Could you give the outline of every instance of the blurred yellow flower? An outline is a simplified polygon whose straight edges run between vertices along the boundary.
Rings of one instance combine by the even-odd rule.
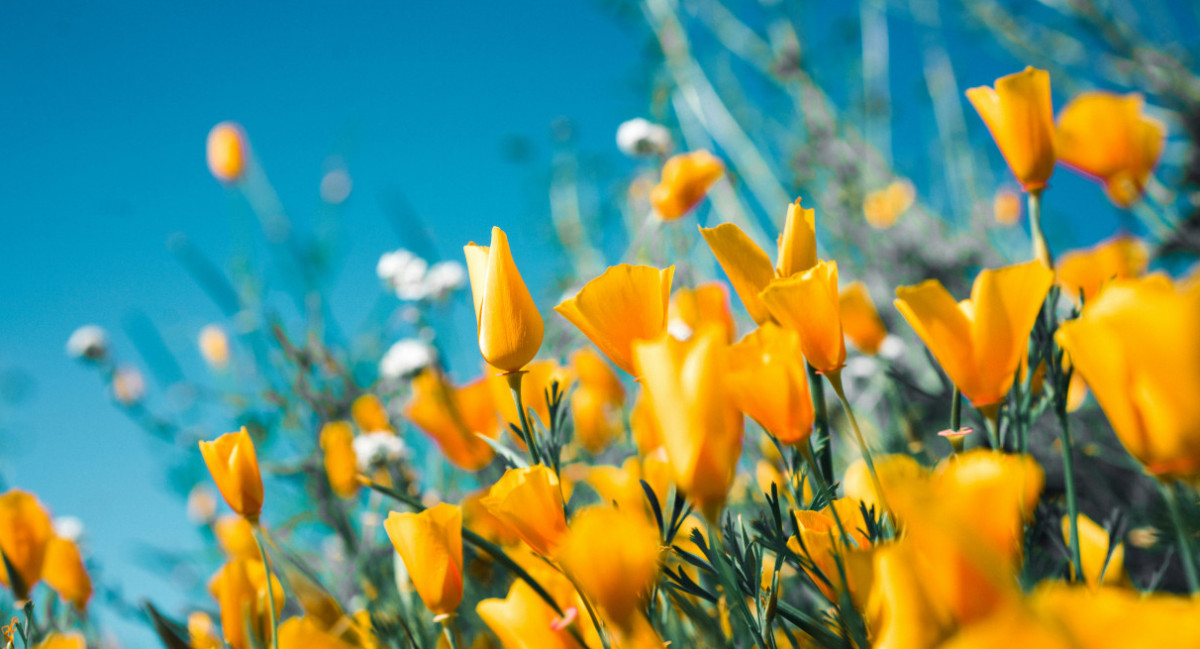
[[[555,310],[584,334],[614,363],[635,377],[632,353],[633,344],[639,340],[652,340],[659,337],[666,331],[670,291],[675,266],[664,269],[622,264],[609,268],[600,276],[588,282],[577,294],[558,305]]]
[[[491,387],[492,377],[484,377],[462,387],[453,387],[439,368],[429,367],[412,380],[412,396],[404,408],[404,416],[433,438],[447,459],[457,467],[470,471],[478,471],[490,463],[495,453],[494,449],[477,435],[495,438],[498,432],[497,415]]]
[[[1085,250],[1071,251],[1061,256],[1057,263],[1057,279],[1063,290],[1072,300],[1078,302],[1081,293],[1085,304],[1095,299],[1103,285],[1110,280],[1138,277],[1145,273],[1150,259],[1150,251],[1143,241],[1128,235],[1117,235]]]
[[[379,397],[371,393],[366,393],[355,398],[351,405],[351,417],[358,428],[363,432],[394,431],[387,411]]]
[[[651,486],[661,503],[666,500],[670,483],[669,467],[665,466],[664,459],[655,454],[644,459],[633,457],[627,458],[620,467],[611,465],[594,465],[588,467],[585,480],[599,496],[602,503],[613,504],[622,511],[638,513],[652,521],[652,511],[640,481],[644,480]]]
[[[486,508],[538,553],[548,557],[554,554],[567,528],[559,480],[552,470],[543,465],[539,464],[530,467],[509,469],[491,488],[488,495],[482,501]]]
[[[492,598],[480,601],[476,607],[477,614],[495,635],[505,649],[584,649],[566,629],[566,625],[560,623],[557,613],[524,581],[514,580],[505,599]],[[578,609],[573,613],[578,615]]]
[[[738,408],[753,419],[782,444],[805,444],[811,434],[814,421],[814,409],[808,387],[807,372],[800,354],[800,342],[797,334],[767,322],[728,349],[728,388]]]
[[[657,416],[654,412],[654,407],[643,384],[640,388],[636,399],[630,411],[630,425],[631,433],[640,455],[644,456],[663,446],[662,433]]]
[[[241,431],[225,434],[210,442],[200,441],[199,446],[204,460],[221,494],[232,509],[252,523],[257,523],[263,502],[263,485],[254,446],[246,428],[242,427]]]
[[[818,370],[826,374],[838,373],[845,363],[846,351],[841,321],[837,262],[821,260],[811,268],[797,275],[771,282],[760,295],[775,321],[799,334],[800,347],[806,360]]]
[[[1093,591],[1101,585],[1119,585],[1125,580],[1124,563],[1124,544],[1119,542],[1110,548],[1111,540],[1109,533],[1101,526],[1081,512],[1077,517],[1083,573],[1087,584]],[[1070,525],[1069,516],[1063,516],[1061,525],[1064,542],[1070,547]],[[1074,575],[1074,565],[1070,564],[1070,569]]]
[[[993,202],[993,215],[996,222],[1004,226],[1012,226],[1019,222],[1022,212],[1021,196],[1017,192],[1007,189],[1001,189],[996,192]]]
[[[325,470],[331,489],[339,498],[350,498],[357,494],[359,489],[358,474],[358,459],[353,447],[354,433],[351,423],[344,421],[334,421],[325,424],[320,431],[319,444],[323,452],[323,461]]]
[[[845,592],[860,606],[864,603],[871,584],[871,567],[873,560],[870,554],[871,541],[866,532],[868,528],[858,501],[842,497],[821,510],[797,510],[793,512],[799,527],[797,534],[788,540],[788,546],[793,552],[806,557],[812,562],[813,569],[803,568],[830,602],[838,602],[838,593]],[[841,536],[842,529],[849,538],[849,544]]]
[[[966,95],[984,121],[1013,173],[1027,192],[1042,191],[1053,172],[1055,161],[1053,110],[1051,97],[1049,72],[1028,66],[1024,71],[1001,77],[995,81],[995,88],[985,86],[968,89]]]
[[[727,333],[726,342],[732,342],[736,336],[736,326],[730,307],[728,293],[723,282],[707,282],[692,288],[679,288],[670,299],[667,331],[677,338],[686,338],[707,323],[714,323],[723,327]]]
[[[235,122],[227,121],[218,124],[211,129],[207,137],[206,147],[207,163],[210,171],[215,178],[224,183],[235,183],[242,179],[248,159],[248,145],[245,134],[241,126]]]
[[[1195,398],[1200,388],[1200,288],[1177,289],[1165,277],[1151,276],[1138,280],[1116,280],[1107,285],[1077,319],[1063,323],[1055,337],[1089,386],[1125,448],[1153,475],[1163,480],[1200,476],[1200,399]]]
[[[14,590],[13,595],[15,600],[27,599],[30,591],[41,578],[48,545],[53,537],[53,532],[50,517],[36,497],[24,491],[13,489],[0,496],[0,549],[11,565],[17,570],[19,589],[5,567],[0,563],[0,583]]]
[[[863,211],[868,224],[877,229],[886,229],[892,227],[901,215],[913,205],[916,196],[913,184],[907,180],[898,180],[890,183],[886,188],[870,192],[866,195],[863,205]]]
[[[86,641],[84,636],[78,632],[64,633],[52,632],[31,649],[86,649]]]
[[[974,282],[970,299],[957,304],[938,280],[927,280],[915,286],[897,288],[895,305],[925,343],[951,380],[976,407],[997,406],[1005,397],[1025,355],[1029,336],[1053,279],[1053,272],[1036,260],[999,269],[982,271]]]
[[[260,556],[252,525],[244,519],[236,515],[227,515],[219,518],[213,525],[213,532],[218,544],[227,556],[232,559],[237,557],[256,559]]]
[[[875,469],[880,483],[886,491],[891,491],[893,484],[900,488],[928,479],[929,471],[923,467],[910,455],[892,454],[874,458]],[[882,512],[882,506],[869,472],[868,466],[863,458],[859,458],[846,468],[841,485],[846,497],[852,501],[860,501],[874,509],[877,515]]]
[[[92,595],[93,586],[77,544],[70,540],[56,537],[47,542],[42,572],[42,576],[46,583],[57,592],[63,600],[69,602],[81,611],[85,609]]]
[[[635,361],[658,424],[676,484],[710,521],[715,521],[724,505],[741,454],[743,417],[734,405],[725,383],[727,347],[721,327],[709,326],[699,331],[686,342],[665,336],[657,340],[634,343]]]
[[[1103,183],[1109,197],[1117,206],[1127,208],[1138,201],[1163,150],[1166,138],[1166,126],[1143,113],[1143,97],[1139,94],[1120,95],[1102,91],[1083,92],[1070,101],[1059,114],[1055,145],[1059,161]]]
[[[223,646],[211,617],[206,613],[197,611],[189,614],[187,621],[188,636],[190,649],[219,649]]]
[[[660,544],[658,528],[638,511],[625,511],[606,506],[593,506],[575,515],[558,554],[558,560],[586,596],[602,610],[608,619],[620,627],[630,627],[634,616],[640,616],[641,601],[646,597],[658,574]]]
[[[520,542],[520,538],[502,521],[491,513],[483,503],[489,491],[486,487],[472,492],[463,498],[460,504],[462,510],[463,522],[464,527],[496,545],[509,546]]]
[[[221,327],[213,323],[204,327],[200,332],[198,339],[198,346],[202,356],[209,366],[217,370],[223,370],[228,366],[229,356],[229,338]]]
[[[841,290],[839,297],[839,309],[844,335],[858,349],[865,354],[872,355],[876,354],[887,335],[887,330],[880,317],[865,284],[857,281],[849,284]]]
[[[702,150],[674,155],[663,165],[661,180],[650,192],[650,202],[656,213],[662,220],[669,221],[678,219],[685,215],[703,199],[712,185],[724,175],[725,171],[723,163],[709,152]]]
[[[497,227],[492,227],[490,247],[469,243],[464,249],[477,320],[477,330],[480,352],[488,364],[505,372],[517,372],[531,361],[541,347],[544,331],[543,321],[512,257],[506,233]]]
[[[320,624],[307,617],[293,617],[281,623],[279,627],[279,649],[355,649],[355,645],[347,642],[325,630]]]
[[[576,351],[571,357],[571,366],[578,379],[578,386],[571,396],[571,413],[573,418],[575,438],[581,446],[593,454],[601,454],[624,430],[621,410],[625,400],[624,390],[619,378],[605,359],[595,351],[584,348]]]
[[[451,615],[461,602],[463,591],[462,552],[462,509],[456,505],[441,503],[419,513],[391,512],[384,524],[385,530],[405,565],[418,594],[429,610],[436,615]]]
[[[282,611],[284,604],[284,592],[279,580],[272,575],[269,590],[263,562],[256,560],[235,557],[225,564],[209,582],[210,593],[219,603],[222,632],[227,643],[234,649],[247,649],[269,643],[271,635],[268,599],[278,615]],[[254,638],[248,637],[247,632],[253,634]]]

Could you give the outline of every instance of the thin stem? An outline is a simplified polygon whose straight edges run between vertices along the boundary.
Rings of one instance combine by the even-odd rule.
[[[950,429],[953,433],[959,431],[961,427],[961,405],[962,399],[961,392],[956,384],[953,391],[951,406],[950,425]]]
[[[1032,240],[1034,257],[1050,269],[1054,269],[1054,261],[1041,226],[1041,189],[1028,192],[1028,208],[1030,219],[1031,236]]]
[[[264,541],[265,532],[260,523],[253,523],[253,529],[256,542],[264,568],[266,581],[267,603],[271,628],[271,643],[272,649],[278,649],[278,627],[275,606],[272,572]]]
[[[457,645],[454,640],[453,634],[451,630],[451,622],[453,618],[449,616],[441,621],[442,633],[448,645],[449,649],[457,649]]]
[[[576,580],[567,571],[557,564],[545,558],[546,561],[569,581],[574,588],[583,604],[601,641],[602,645],[604,649],[610,649],[611,645],[608,636],[599,616],[589,598],[579,586]]]
[[[753,632],[757,639],[757,646],[766,648],[767,644],[763,637],[760,629],[748,607],[734,576],[729,573],[728,566],[725,561],[726,551],[725,543],[719,524],[708,516],[704,517],[708,529],[714,566],[718,577],[726,592],[727,601],[732,600],[732,604],[738,611],[744,619],[746,626]]]
[[[526,446],[533,464],[542,463],[539,450],[533,435],[532,430],[523,402],[521,387],[523,372],[519,371],[505,374],[518,412],[519,421]]]
[[[1066,408],[1066,399],[1055,396],[1056,409],[1061,429],[1061,447],[1067,505],[1069,520],[1069,531],[1073,572],[1076,580],[1083,578],[1081,551],[1078,524],[1078,508],[1073,468],[1073,443]]]
[[[881,506],[890,516],[891,512],[883,487],[876,470],[870,450],[862,434],[854,412],[845,396],[840,371],[836,371],[825,374],[847,415],[867,466]]]
[[[1185,575],[1188,583],[1189,592],[1195,597],[1200,596],[1200,577],[1198,577],[1194,553],[1183,518],[1178,498],[1178,485],[1172,486],[1161,482],[1162,489],[1177,536],[1177,541],[1179,545],[1179,552],[1184,568]]]
[[[980,414],[984,417],[986,430],[991,447],[995,450],[1003,450],[999,437],[999,416],[1000,404],[996,403],[978,407]]]
[[[818,450],[819,465],[813,469],[820,471],[825,481],[831,483],[833,479],[831,439],[827,406],[825,400],[823,383],[820,379],[820,375],[814,367],[806,364],[808,369],[809,383],[812,388],[812,397],[814,404],[816,429],[815,434],[815,440]]]

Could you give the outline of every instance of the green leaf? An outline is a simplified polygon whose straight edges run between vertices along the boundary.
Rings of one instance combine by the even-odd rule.
[[[0,548],[0,559],[2,559],[4,568],[7,574],[12,592],[15,599],[20,600],[28,599],[28,588],[19,572],[5,553]]]
[[[190,645],[184,636],[183,628],[181,624],[170,619],[161,614],[151,602],[145,601],[144,607],[155,631],[167,649],[190,649]]]

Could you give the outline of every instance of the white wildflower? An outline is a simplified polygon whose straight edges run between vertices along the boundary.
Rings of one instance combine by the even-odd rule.
[[[75,330],[68,339],[65,349],[70,357],[75,358],[95,361],[101,359],[107,355],[109,347],[108,333],[102,328],[96,325],[85,325]]]
[[[396,462],[405,456],[406,446],[400,438],[392,432],[382,431],[360,434],[353,439],[353,446],[358,462],[359,470],[366,472],[377,466]]]
[[[443,299],[453,292],[464,286],[466,279],[466,271],[462,264],[453,260],[446,260],[434,264],[429,270],[425,278],[427,294],[434,299]]]
[[[636,118],[623,122],[617,130],[616,139],[618,148],[624,153],[631,156],[664,155],[669,154],[673,147],[673,143],[669,130],[662,126],[641,118]]]
[[[408,250],[401,249],[382,255],[377,265],[377,274],[401,300],[418,300],[427,296],[426,275],[428,268],[428,263],[423,259]]]
[[[903,339],[897,336],[888,334],[882,342],[878,351],[878,355],[883,358],[889,360],[894,360],[902,356],[906,349],[906,345]]]
[[[55,535],[66,540],[77,543],[83,538],[85,528],[83,523],[79,518],[71,516],[62,516],[53,519],[52,524]]]
[[[434,362],[436,355],[435,351],[431,346],[420,340],[410,338],[401,340],[392,345],[380,361],[379,368],[381,376],[391,379],[401,379],[410,377]]]

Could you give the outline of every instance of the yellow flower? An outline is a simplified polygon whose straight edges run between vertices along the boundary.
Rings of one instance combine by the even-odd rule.
[[[359,396],[351,403],[351,417],[362,432],[372,432],[385,431],[394,432],[388,413],[379,398],[375,394],[367,393]]]
[[[995,221],[1000,225],[1007,226],[1014,225],[1019,222],[1022,212],[1021,197],[1017,192],[1007,189],[1001,189],[996,192],[993,201],[993,213]]]
[[[663,165],[661,181],[651,190],[650,201],[655,211],[662,220],[669,221],[681,218],[703,199],[712,185],[724,175],[725,169],[721,161],[707,151],[701,150],[695,152],[676,154]]]
[[[283,611],[284,595],[281,583],[272,575],[269,592],[264,567],[262,561],[240,558],[235,558],[226,563],[210,581],[209,588],[211,594],[219,603],[222,631],[226,641],[233,649],[248,649],[253,646],[261,646],[269,643],[271,633],[268,606],[269,598],[277,614]],[[259,643],[247,636],[247,631],[253,634]]]
[[[1145,273],[1149,262],[1150,251],[1143,241],[1127,235],[1118,235],[1085,250],[1072,251],[1062,255],[1057,264],[1057,279],[1066,294],[1078,303],[1081,292],[1085,304],[1095,299],[1104,283],[1114,279],[1135,278]]]
[[[259,558],[259,552],[252,525],[239,516],[227,515],[220,518],[213,524],[213,531],[219,546],[230,559],[240,557],[254,559]]]
[[[55,537],[47,543],[42,573],[44,579],[59,595],[62,599],[73,604],[76,608],[82,611],[86,608],[93,591],[92,583],[76,543],[67,539]]]
[[[798,510],[793,512],[799,525],[798,534],[788,539],[788,546],[794,552],[811,560],[814,569],[804,569],[829,601],[837,602],[838,593],[847,592],[856,603],[863,604],[870,586],[870,540],[866,532],[867,526],[858,501],[842,497],[820,511]],[[852,542],[848,544],[840,538],[839,521]],[[842,571],[838,568],[839,559],[842,564]],[[841,571],[847,572],[844,580]],[[836,519],[833,510],[837,512]]]
[[[519,543],[520,539],[505,523],[491,513],[483,503],[488,494],[488,489],[484,488],[473,492],[464,497],[460,504],[463,514],[463,521],[464,527],[497,545],[507,546]]]
[[[631,433],[640,455],[644,456],[663,446],[661,429],[651,401],[643,384],[640,389],[637,397],[630,411],[630,425]]]
[[[505,599],[487,599],[480,601],[476,608],[477,614],[495,635],[505,649],[583,649],[559,621],[557,613],[524,581],[514,580]]]
[[[845,362],[846,352],[840,314],[840,304],[838,288],[838,271],[836,262],[821,260],[813,267],[795,276],[774,281],[761,293],[761,298],[775,320],[785,327],[798,333],[802,352],[807,361],[821,372],[828,374],[839,372]]]
[[[1108,532],[1085,514],[1080,513],[1077,520],[1083,573],[1087,584],[1093,591],[1101,585],[1118,585],[1124,580],[1124,543],[1118,543],[1110,549],[1111,540]],[[1070,525],[1069,516],[1063,516],[1061,525],[1064,542],[1070,547]],[[1074,576],[1074,564],[1070,568]]]
[[[628,512],[604,506],[595,506],[579,512],[573,519],[568,533],[558,554],[559,561],[584,594],[603,611],[608,618],[620,627],[629,627],[634,616],[640,615],[640,604],[657,577],[660,542],[657,527],[638,512]]]
[[[78,632],[64,633],[52,632],[40,643],[32,648],[35,649],[86,649],[86,641],[84,636]]]
[[[736,336],[736,325],[730,308],[728,293],[724,285],[719,282],[708,282],[692,288],[682,288],[676,291],[669,302],[668,330],[677,337],[684,339],[707,323],[715,323],[726,329],[726,342],[732,342]]]
[[[623,511],[641,514],[648,520],[652,520],[652,512],[644,490],[640,481],[644,480],[651,486],[660,502],[666,499],[671,477],[664,471],[655,471],[661,464],[661,458],[648,458],[641,460],[636,457],[629,457],[620,467],[609,465],[596,465],[588,467],[585,480],[599,496],[602,503],[614,503],[616,507]]]
[[[518,371],[531,361],[540,348],[544,331],[543,321],[512,257],[506,234],[499,227],[492,227],[490,248],[469,243],[464,249],[477,320],[477,331],[481,354],[488,364],[506,372]]]
[[[915,286],[897,288],[895,305],[925,343],[951,380],[976,407],[994,406],[1005,398],[1027,349],[1027,341],[1053,279],[1053,272],[1036,260],[994,270],[983,270],[975,280],[970,299],[957,304],[938,280],[928,280]]]
[[[21,588],[16,588],[6,569],[0,563],[0,583],[14,589],[14,599],[19,600],[27,599],[30,591],[41,578],[48,544],[53,537],[52,527],[49,515],[33,494],[13,489],[0,496],[0,549],[17,572]]]
[[[242,179],[246,167],[248,155],[248,146],[245,134],[241,126],[237,123],[226,121],[218,124],[211,129],[207,137],[206,150],[208,167],[214,177],[224,183],[234,183]]]
[[[552,470],[543,465],[539,464],[530,467],[509,469],[491,488],[488,495],[482,501],[485,507],[538,553],[544,556],[553,556],[567,528],[559,480]]]
[[[263,486],[254,446],[247,430],[244,426],[240,431],[223,435],[210,442],[200,441],[199,446],[204,460],[221,494],[232,509],[252,523],[257,523],[261,511],[263,499]]]
[[[354,433],[351,424],[345,421],[334,421],[324,424],[319,435],[319,444],[323,452],[323,463],[332,491],[340,498],[350,498],[357,494],[359,487],[357,479],[358,471],[356,454],[353,447]]]
[[[1059,115],[1055,144],[1059,159],[1065,164],[1102,182],[1111,200],[1118,206],[1127,208],[1138,201],[1165,145],[1166,128],[1161,122],[1143,114],[1143,97],[1136,93],[1123,96],[1108,92],[1094,91],[1082,93],[1070,101]]]
[[[412,380],[412,397],[404,409],[404,416],[435,440],[442,452],[451,463],[465,470],[478,471],[490,463],[496,451],[477,435],[496,438],[498,427],[491,385],[492,377],[484,377],[460,388],[451,385],[439,368],[429,367]]]
[[[601,355],[590,349],[580,349],[571,356],[571,365],[580,383],[571,396],[571,413],[573,418],[575,439],[590,453],[598,454],[607,448],[623,431],[621,411],[625,399],[624,390],[617,375]]]
[[[912,541],[902,540],[897,543],[880,547],[873,555],[873,580],[865,612],[867,620],[874,633],[874,647],[890,649],[924,649],[940,646],[940,642],[953,632],[953,623],[927,590],[925,578],[914,564]]]
[[[1030,605],[1042,619],[1051,621],[1056,629],[1069,634],[1073,641],[1063,647],[1135,647],[1200,646],[1200,618],[1195,600],[1189,597],[1164,593],[1145,594],[1123,588],[1103,587],[1095,591],[1086,588],[1068,587],[1059,582],[1044,582],[1030,597]],[[965,644],[961,646],[974,648],[979,645]],[[1008,648],[1011,644],[997,645]]]
[[[910,455],[893,454],[874,458],[875,467],[880,483],[886,492],[891,490],[894,484],[900,488],[928,479],[929,472]],[[858,458],[846,469],[841,485],[847,498],[853,501],[860,501],[874,509],[877,515],[882,512],[882,506],[864,459]]]
[[[355,645],[349,643],[325,630],[315,621],[307,617],[292,617],[279,625],[279,649],[354,649]]]
[[[985,86],[968,89],[966,95],[984,121],[1015,176],[1027,192],[1042,191],[1053,171],[1055,162],[1053,113],[1049,73],[1028,66],[1024,71],[996,79],[995,88]]]
[[[222,643],[216,632],[215,626],[210,616],[206,613],[197,611],[192,613],[188,616],[187,625],[190,649],[221,649]]]
[[[227,367],[229,359],[229,343],[228,338],[223,329],[216,325],[207,325],[201,330],[198,340],[198,345],[204,359],[212,369],[222,370]]]
[[[855,281],[842,289],[839,296],[839,309],[844,335],[864,354],[875,355],[887,335],[887,331],[878,313],[865,284]]]
[[[1080,318],[1062,324],[1055,338],[1089,386],[1125,448],[1152,474],[1162,479],[1189,478],[1200,474],[1200,399],[1200,348],[1200,289],[1178,290],[1161,276],[1151,276],[1138,280],[1118,280],[1109,284],[1090,305],[1086,306]]]
[[[864,200],[863,207],[864,215],[869,225],[878,229],[886,229],[891,227],[903,213],[911,207],[915,200],[915,189],[912,183],[906,180],[897,180],[889,184],[886,188],[868,193]]]
[[[817,256],[815,234],[815,210],[801,208],[799,198],[789,206],[783,231],[777,241],[778,265],[773,266],[767,254],[760,248],[736,225],[727,223],[713,228],[699,228],[702,234],[750,315],[759,325],[767,321],[772,317],[760,295],[775,278],[786,278],[816,266]]]
[[[757,422],[781,443],[791,445],[807,443],[814,421],[814,410],[808,386],[806,369],[800,356],[800,346],[798,334],[767,322],[729,348],[728,388],[738,408]]]
[[[635,360],[658,423],[676,484],[711,521],[715,521],[723,507],[741,453],[743,420],[725,386],[726,352],[723,333],[719,327],[710,326],[698,331],[689,341],[679,341],[666,336],[655,341],[637,342],[634,349]]]
[[[625,371],[635,376],[632,355],[634,341],[658,339],[666,330],[670,290],[675,266],[660,270],[652,267],[622,264],[608,268],[602,275],[590,281],[575,296],[554,307],[556,311],[580,330],[611,360]]]
[[[391,512],[383,525],[396,550],[404,562],[414,586],[427,608],[436,615],[452,614],[461,601],[463,592],[462,557],[462,509],[456,505],[441,503],[420,513]]]

